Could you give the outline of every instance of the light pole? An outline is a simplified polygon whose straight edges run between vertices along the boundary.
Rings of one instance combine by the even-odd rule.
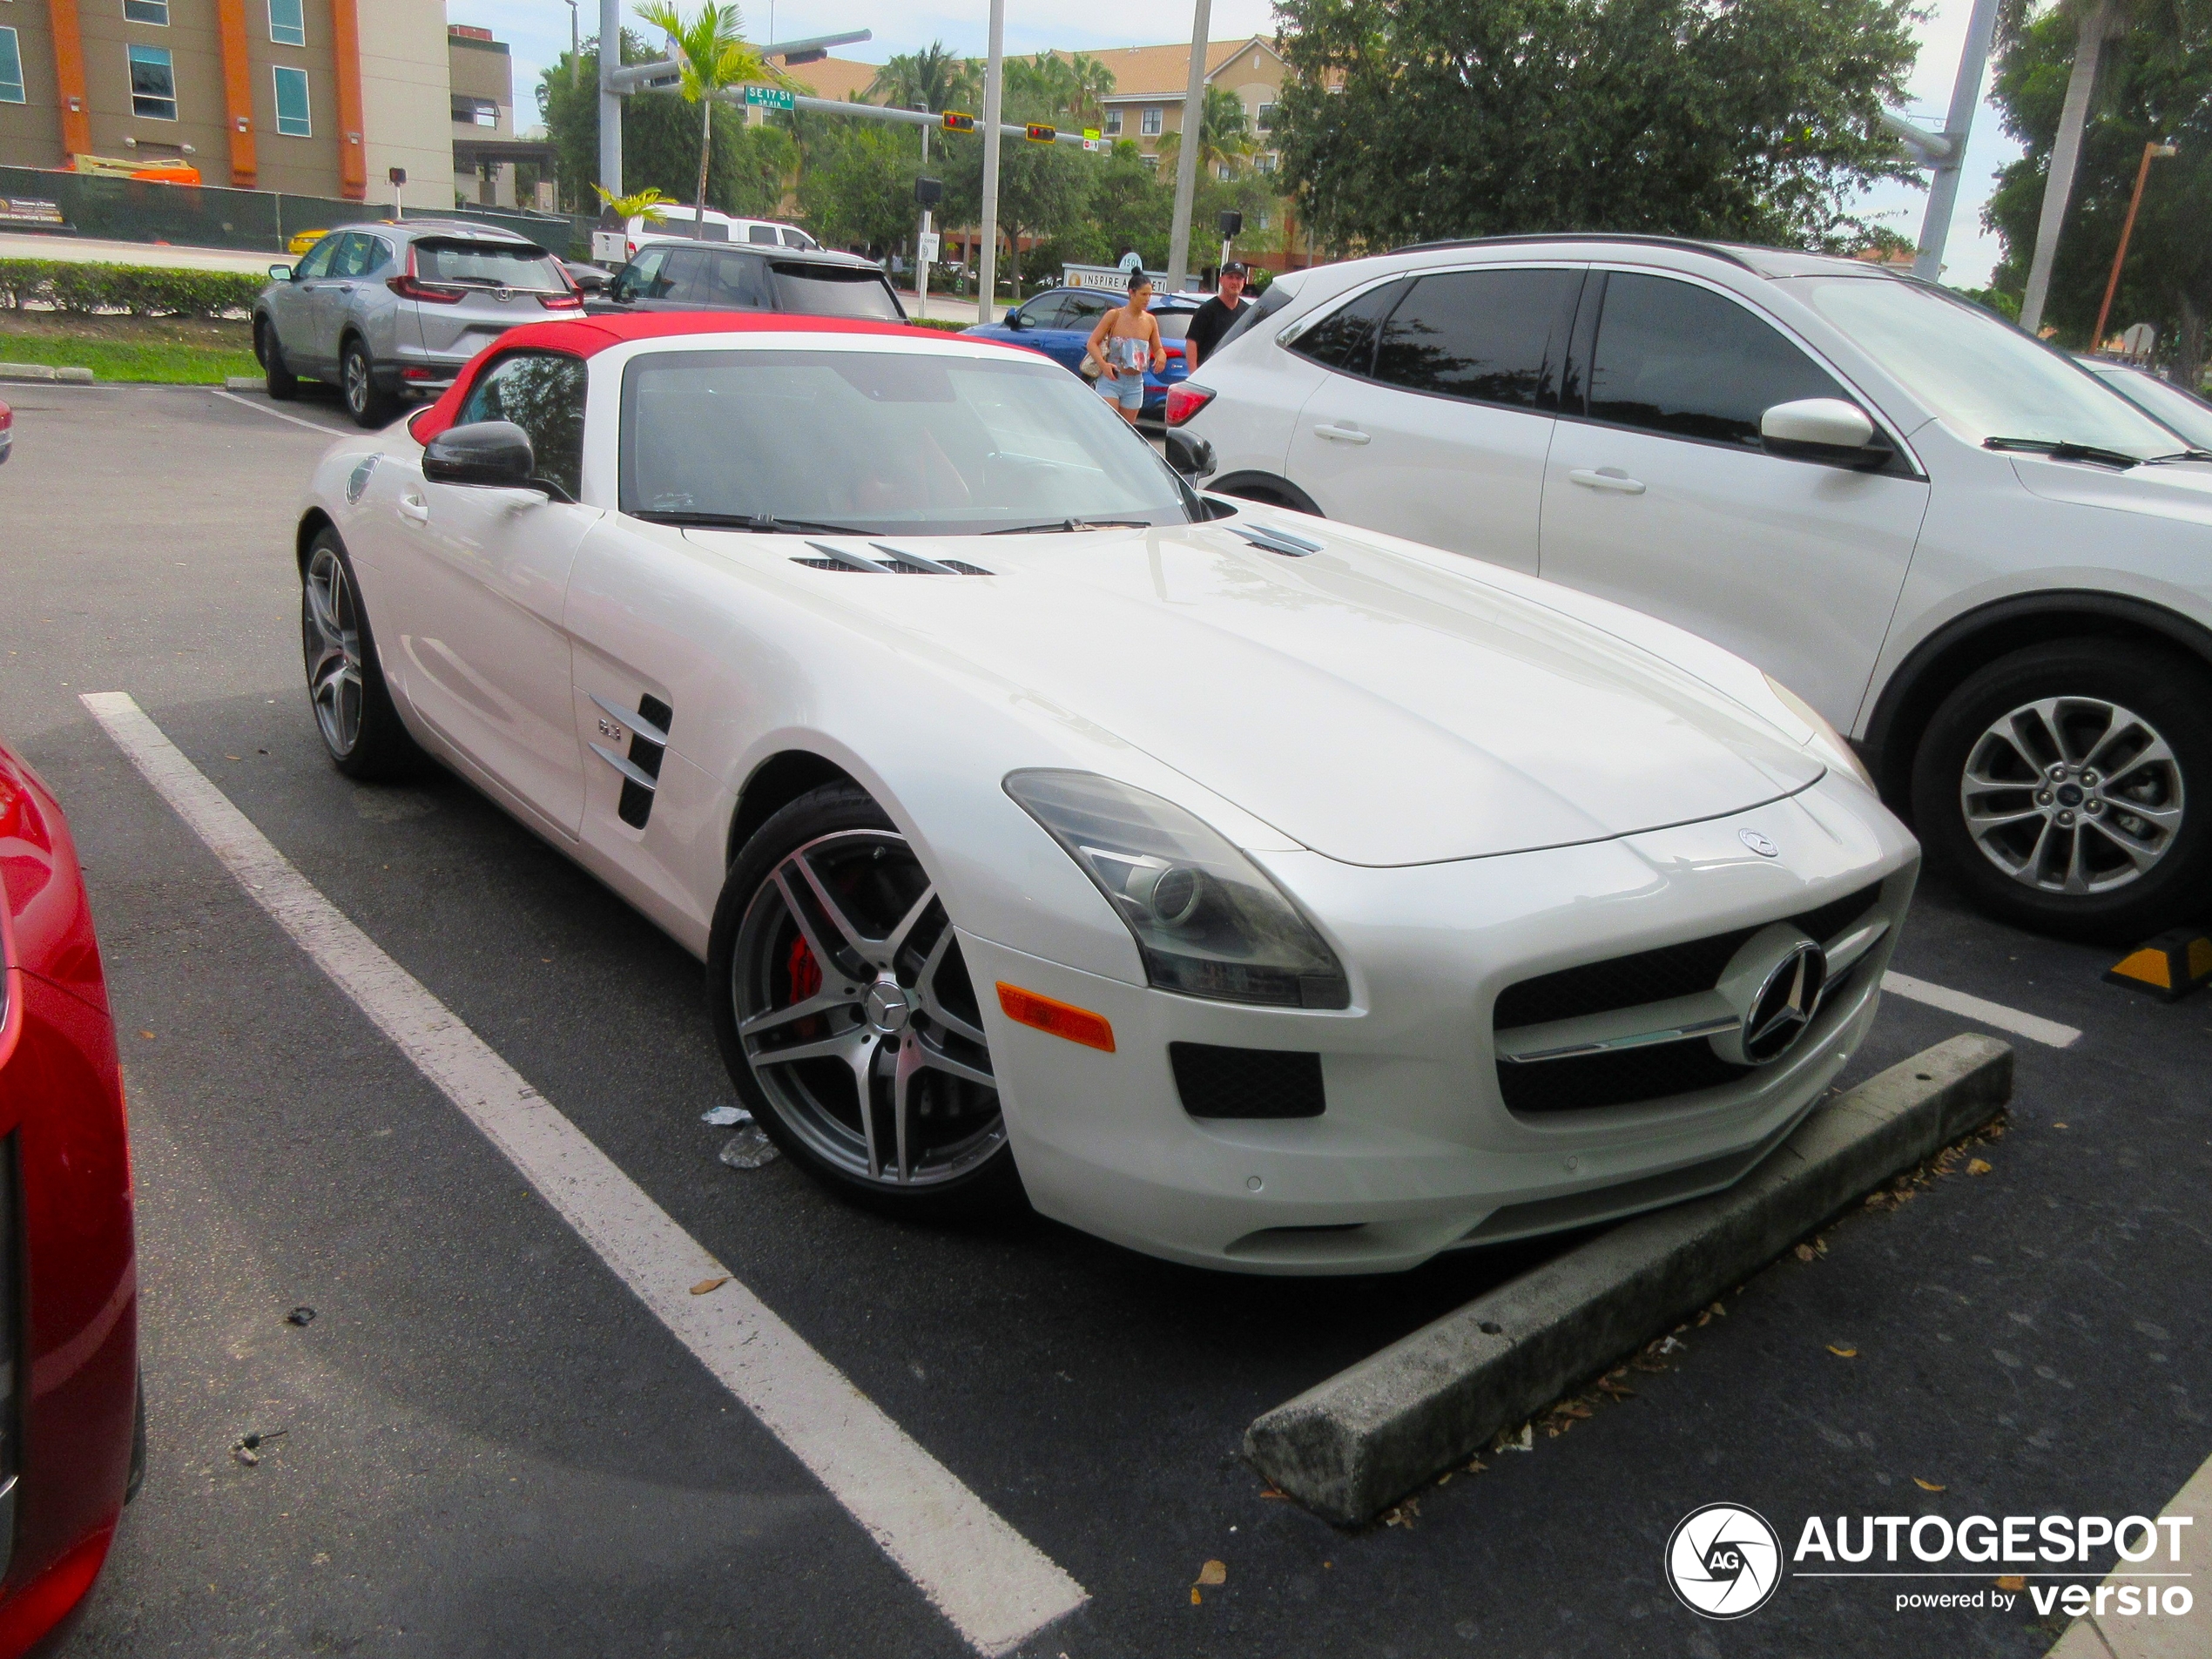
[[[1997,0],[1974,0],[1944,130],[1938,135],[1925,134],[1894,118],[1885,117],[1885,125],[1901,134],[1923,164],[1931,167],[1930,192],[1914,265],[1914,275],[1931,283],[1939,280],[1944,250],[1955,207],[1966,147],[1996,22]]]
[[[1000,174],[1003,57],[1004,0],[991,0],[984,102],[985,132],[981,192],[981,214],[979,272],[981,285],[979,320],[987,324],[994,320],[992,311],[995,285],[997,206]]]
[[[610,197],[624,194],[621,122],[623,102],[613,77],[621,65],[621,0],[599,0],[598,102],[598,183]]]
[[[580,36],[579,0],[568,0],[571,13],[572,47],[571,51],[571,91],[580,87]]]
[[[2171,139],[2146,143],[2106,289],[2089,344],[2092,352],[2101,349],[2110,310],[2115,295],[2124,259],[2144,191],[2151,162],[2155,158],[2168,158],[2177,154],[2177,146]]]
[[[1186,287],[1189,266],[1189,245],[1198,154],[1201,146],[1206,84],[1206,60],[1210,27],[1210,0],[1196,0],[1190,61],[1181,120],[1167,283],[1170,293],[1180,292]]]

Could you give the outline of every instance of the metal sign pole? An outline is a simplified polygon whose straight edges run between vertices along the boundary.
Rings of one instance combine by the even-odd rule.
[[[1210,0],[1196,0],[1190,63],[1181,121],[1167,280],[1169,292],[1180,292],[1186,287],[1189,266],[1189,245],[1206,87],[1206,61],[1210,25]]]
[[[1976,0],[1963,48],[1943,137],[1950,142],[1948,152],[1934,161],[1929,197],[1913,269],[1916,276],[1930,282],[1939,280],[1943,253],[1955,206],[1969,133],[1980,98],[1981,84],[1996,23],[1997,0]]]
[[[984,105],[985,133],[981,191],[979,320],[986,324],[992,322],[995,283],[997,214],[1001,139],[1004,0],[990,0]]]
[[[623,104],[612,77],[621,64],[621,0],[599,0],[598,183],[611,197],[624,194],[621,121]]]

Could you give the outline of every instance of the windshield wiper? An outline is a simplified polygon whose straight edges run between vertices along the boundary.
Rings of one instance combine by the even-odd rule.
[[[2094,462],[2126,469],[2142,463],[2143,458],[2121,451],[2067,441],[2011,437],[1986,437],[1981,447],[1994,451],[2042,454],[2054,460]]]
[[[2153,457],[2144,464],[2154,465],[2190,461],[2200,462],[2212,462],[2212,450],[2193,448]]]
[[[759,533],[786,534],[819,534],[866,536],[877,533],[838,524],[764,515],[742,515],[685,510],[641,509],[631,515],[647,522],[678,526],[721,529]]]
[[[1120,519],[1099,517],[1089,518],[1069,516],[1063,519],[1027,525],[1001,528],[982,532],[986,536],[1017,534],[1071,532],[1115,528],[1154,528],[1150,520]]]

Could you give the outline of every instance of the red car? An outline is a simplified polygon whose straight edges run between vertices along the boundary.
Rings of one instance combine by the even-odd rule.
[[[138,1393],[132,1180],[116,1042],[90,909],[68,826],[51,794],[28,766],[0,745],[0,1659],[35,1651],[64,1634],[102,1568],[119,1516],[144,1466],[143,1403]]]

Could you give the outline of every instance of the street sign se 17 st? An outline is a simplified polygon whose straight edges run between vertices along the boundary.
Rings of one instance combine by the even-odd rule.
[[[745,102],[749,106],[763,107],[788,111],[794,110],[793,94],[790,91],[776,87],[749,84],[745,87]]]

